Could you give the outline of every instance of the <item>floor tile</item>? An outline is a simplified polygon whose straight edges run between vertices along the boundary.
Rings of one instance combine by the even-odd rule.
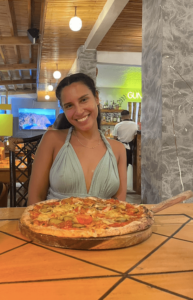
[[[133,280],[129,279],[125,279],[122,283],[115,288],[105,299],[106,300],[135,300],[145,299],[152,300],[179,300],[179,297],[173,295],[168,293],[149,286],[145,284],[137,282]]]
[[[191,241],[193,242],[193,220],[191,221],[182,228],[174,237],[186,240]]]
[[[71,258],[65,256],[47,249],[31,244],[27,244],[20,248],[14,250],[10,252],[3,254],[0,258],[0,282],[5,282],[24,281],[46,279],[55,279],[94,276],[113,275],[117,274],[105,269]]]
[[[22,214],[25,209],[25,207],[20,207],[22,208],[1,208],[0,211],[0,220],[2,219],[6,220],[11,219],[18,219],[20,218]]]
[[[25,244],[25,241],[20,240],[16,238],[12,237],[0,232],[0,253],[2,253],[6,251],[10,250],[23,244]],[[0,256],[1,257],[0,259],[1,259],[3,255],[6,255],[4,254]]]
[[[57,248],[51,248],[57,250],[57,251],[71,255],[93,263],[98,264],[117,271],[121,272],[125,272],[139,261],[165,240],[167,238],[160,236],[156,235],[152,235],[149,239],[140,244],[130,247],[122,249],[112,250],[88,251],[76,250],[72,250]]]
[[[20,284],[1,284],[1,295],[2,299],[8,299],[7,296],[9,295],[9,299],[20,300],[29,300],[40,299],[44,300],[45,295],[46,293],[46,300],[54,300],[52,299],[61,300],[65,299],[70,300],[96,300],[100,298],[107,290],[119,280],[119,278],[106,278],[98,279],[94,279],[76,280],[76,283],[74,280],[60,281],[39,282]]]
[[[18,224],[19,224],[18,220],[14,221],[13,220],[9,221],[10,220],[6,221],[1,221],[0,219],[0,231],[2,231],[10,234],[20,238],[27,241],[31,241],[29,239],[24,236],[20,233]]]
[[[184,273],[166,274],[155,275],[139,276],[135,276],[133,277],[153,285],[158,286],[164,289],[166,289],[184,296],[192,298],[193,296],[193,272],[182,272]]]
[[[175,231],[179,229],[183,224],[189,220],[189,218],[182,215],[178,215],[162,216],[156,216],[156,215],[154,216],[155,222],[152,228],[154,233],[162,234],[168,236],[172,235]]]
[[[154,253],[148,258],[134,269],[130,274],[136,273],[154,273],[174,271],[182,271],[193,270],[193,243],[183,241],[179,240],[172,239],[162,246]]]

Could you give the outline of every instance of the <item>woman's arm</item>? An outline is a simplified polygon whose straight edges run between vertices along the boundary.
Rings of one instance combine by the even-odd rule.
[[[110,143],[115,156],[117,160],[118,171],[119,173],[120,184],[119,188],[117,192],[113,197],[121,201],[126,201],[127,182],[127,171],[126,154],[126,150],[123,144],[120,142],[113,140],[109,140],[109,144]]]
[[[44,135],[40,143],[36,152],[35,157],[32,168],[32,173],[30,179],[29,187],[28,192],[28,205],[31,205],[38,202],[45,200],[46,198],[49,186],[49,174],[53,161],[54,145],[55,135],[55,131],[49,131],[44,134]]]
[[[120,181],[120,185],[118,190],[115,196],[115,198],[116,198],[121,201],[126,201],[127,183],[127,171],[126,154],[126,150],[123,144],[119,142],[119,152],[118,165],[118,169]]]

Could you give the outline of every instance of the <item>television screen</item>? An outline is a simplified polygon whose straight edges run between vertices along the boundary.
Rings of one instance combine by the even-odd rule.
[[[56,118],[56,113],[55,109],[33,109],[23,108],[19,108],[19,129],[22,130],[46,130],[49,126],[53,124]]]

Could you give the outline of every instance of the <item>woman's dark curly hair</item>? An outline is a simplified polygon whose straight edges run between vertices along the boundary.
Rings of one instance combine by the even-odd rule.
[[[76,82],[81,82],[87,86],[91,91],[95,98],[98,94],[97,89],[96,90],[95,84],[93,79],[87,75],[83,73],[74,73],[76,74],[72,74],[66,77],[60,81],[56,89],[56,96],[59,100],[61,106],[61,93],[64,87],[69,86],[69,85]],[[69,123],[65,115],[65,113],[61,123],[56,129],[66,129],[71,127],[72,126],[71,123]],[[98,104],[98,114],[97,119],[98,129],[102,128],[101,127],[101,117],[100,108]]]

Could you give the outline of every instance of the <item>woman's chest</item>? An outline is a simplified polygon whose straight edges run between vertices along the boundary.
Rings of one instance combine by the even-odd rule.
[[[96,168],[103,158],[104,160],[107,153],[107,151],[106,147],[101,147],[97,149],[84,149],[86,150],[76,152],[76,148],[75,150],[77,157],[84,173],[85,177],[86,177],[90,178],[91,174],[92,176]]]

